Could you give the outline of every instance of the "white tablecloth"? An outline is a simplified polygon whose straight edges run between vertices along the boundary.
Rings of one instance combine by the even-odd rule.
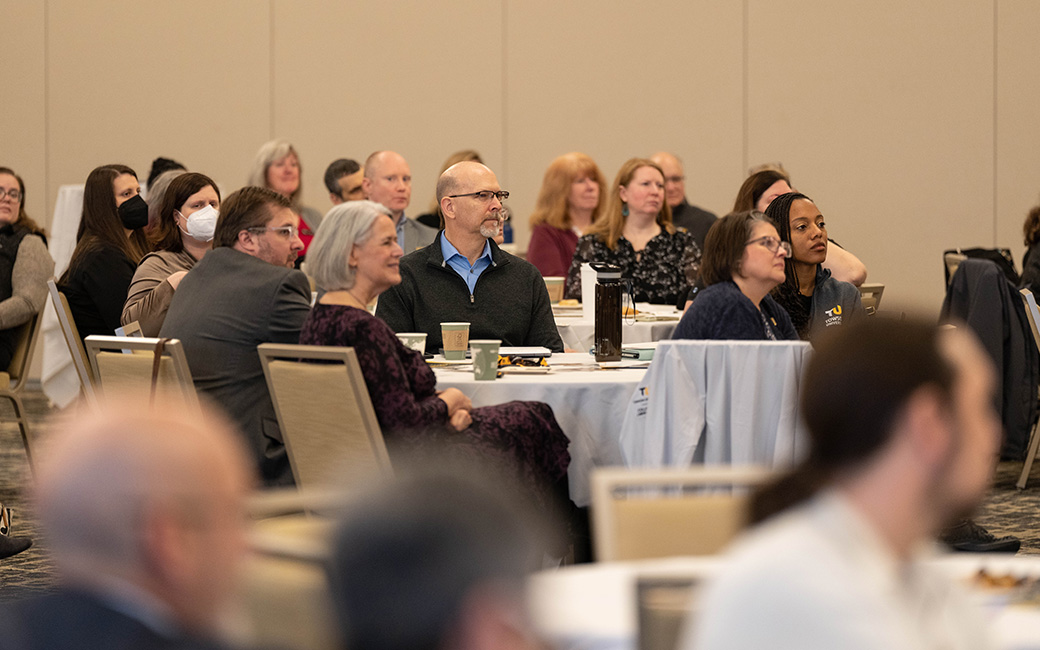
[[[637,582],[640,577],[708,579],[724,568],[724,556],[675,558],[571,566],[536,574],[528,580],[528,600],[535,629],[560,650],[636,650],[638,629]],[[989,612],[997,647],[1002,650],[1040,650],[1040,609],[1020,607],[1002,607],[984,594],[979,594],[980,603]],[[992,575],[1040,576],[1040,558],[1033,556],[1010,557],[1006,555],[955,554],[939,556],[934,562],[957,578],[970,576],[983,566]]]
[[[633,467],[687,466],[693,463],[776,466],[792,463],[808,450],[798,405],[799,389],[811,348],[806,342],[663,341],[658,344],[653,362],[627,409],[621,435],[621,447],[626,465]]]
[[[642,312],[649,316],[672,318],[673,320],[650,321],[636,320],[632,318],[622,318],[622,343],[627,344],[644,343],[670,339],[681,315],[672,305],[653,305],[649,303],[637,303],[637,311]],[[582,352],[586,352],[592,348],[594,336],[594,320],[583,316],[581,310],[565,310],[557,309],[554,313],[556,323],[565,348]]]
[[[472,400],[474,406],[487,406],[515,400],[541,401],[550,405],[561,428],[570,440],[571,461],[569,475],[571,497],[578,506],[589,505],[589,476],[593,466],[622,465],[621,451],[618,444],[622,420],[633,392],[645,373],[643,368],[632,369],[567,371],[564,364],[575,363],[595,364],[593,358],[586,353],[553,354],[549,364],[557,369],[544,375],[507,375],[495,381],[475,381],[471,372],[436,369],[438,389],[458,388]]]
[[[43,319],[43,351],[41,381],[43,391],[54,404],[63,408],[73,401],[79,393],[80,382],[51,302],[48,300]],[[60,187],[48,239],[49,251],[55,262],[55,277],[59,279],[67,267],[76,245],[76,236],[82,212],[84,185],[64,185]]]

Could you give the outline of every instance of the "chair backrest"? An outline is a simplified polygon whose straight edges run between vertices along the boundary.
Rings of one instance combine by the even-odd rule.
[[[614,561],[685,555],[702,555],[718,553],[746,524],[746,511],[749,488],[763,482],[773,474],[770,470],[756,467],[696,467],[677,469],[634,469],[608,467],[594,469],[591,480],[593,535],[596,561]]]
[[[19,327],[17,338],[10,364],[6,371],[11,380],[11,387],[4,387],[16,392],[21,390],[28,376],[28,371],[38,339],[39,339],[42,326],[42,311],[33,315],[28,322]]]
[[[959,252],[950,252],[948,251],[944,253],[943,257],[945,272],[946,285],[949,286],[952,279],[959,267],[960,263],[967,259],[967,256]]]
[[[84,347],[66,297],[63,292],[59,291],[54,280],[50,278],[47,282],[52,303],[62,332],[81,383],[81,388],[85,397],[90,401],[94,401],[94,377],[86,355]]]
[[[862,303],[868,315],[874,315],[878,310],[884,291],[885,285],[878,283],[864,283],[859,288]]]
[[[155,348],[160,339],[154,338],[105,336],[91,335],[86,338],[86,349],[93,373],[97,380],[96,390],[100,394],[110,390],[117,390],[121,393],[137,396],[143,400],[150,400]],[[179,395],[186,407],[199,409],[198,398],[181,342],[177,339],[169,339],[165,343],[157,376],[157,387],[167,399]]]
[[[1032,333],[1034,341],[1039,351],[1040,349],[1040,310],[1034,296],[1030,290],[1023,288],[1020,291]]]
[[[341,487],[391,475],[392,471],[385,443],[353,348],[280,344],[261,344],[258,350],[297,487],[307,489],[331,486]]]

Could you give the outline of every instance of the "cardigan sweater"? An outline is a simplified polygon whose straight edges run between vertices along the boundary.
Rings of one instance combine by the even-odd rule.
[[[798,340],[798,336],[787,312],[769,295],[764,296],[758,309],[731,279],[711,285],[699,292],[698,297],[683,316],[673,334],[672,339],[753,340],[770,340],[766,330],[768,326],[776,340]]]

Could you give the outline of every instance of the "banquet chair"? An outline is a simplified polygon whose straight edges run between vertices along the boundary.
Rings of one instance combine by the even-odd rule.
[[[100,397],[108,390],[144,400],[150,399],[156,346],[163,339],[151,338],[90,335],[86,339],[86,350],[93,374],[97,381],[95,391]],[[165,339],[156,376],[156,387],[161,390],[165,399],[177,399],[186,408],[199,410],[198,398],[181,342],[177,339]]]
[[[13,419],[19,427],[30,469],[33,467],[33,463],[27,415],[21,399],[21,395],[27,381],[34,351],[41,332],[42,324],[42,311],[33,315],[28,322],[18,328],[17,338],[11,361],[6,371],[0,373],[0,397],[10,401],[14,411]]]
[[[1020,294],[1022,298],[1035,345],[1040,352],[1040,310],[1033,294],[1029,289],[1021,289]],[[1038,427],[1040,427],[1040,418],[1033,425],[1029,436],[1028,449],[1021,474],[1016,484],[1017,488],[1021,490],[1025,488],[1027,483],[1033,462],[1036,456],[1040,439],[1038,435]]]
[[[59,291],[54,280],[50,278],[47,282],[52,303],[64,338],[81,384],[81,392],[89,404],[95,403],[95,395],[94,391],[95,381],[85,353],[84,346],[66,297],[63,292]]]
[[[716,466],[660,469],[645,469],[612,467],[594,469],[591,480],[593,536],[596,561],[617,561],[688,555],[717,554],[746,524],[746,511],[749,488],[762,483],[772,475],[771,470],[757,467]]]
[[[347,488],[346,480],[355,484],[363,484],[371,480],[391,476],[392,471],[384,440],[355,354],[352,348],[265,343],[257,347],[297,487],[306,490],[332,486]]]
[[[880,305],[885,286],[884,284],[876,283],[864,283],[859,288],[862,304],[868,315],[875,315]]]
[[[88,404],[94,404],[95,400],[94,387],[94,375],[90,369],[90,365],[86,360],[86,353],[83,347],[83,340],[79,335],[79,330],[76,326],[76,321],[69,306],[68,298],[59,290],[53,279],[47,281],[47,286],[51,294],[51,303],[58,318],[58,323],[61,328],[61,334],[69,347],[69,355],[79,377],[79,383],[80,389]]]

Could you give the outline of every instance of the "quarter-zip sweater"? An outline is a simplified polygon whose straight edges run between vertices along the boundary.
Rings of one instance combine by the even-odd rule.
[[[382,319],[396,332],[425,332],[427,336],[427,351],[436,352],[442,348],[441,322],[470,322],[470,339],[500,339],[503,346],[543,346],[555,352],[562,352],[564,347],[553,317],[545,283],[537,269],[528,262],[502,251],[494,241],[490,241],[492,264],[481,273],[471,293],[464,279],[444,261],[439,238],[444,235],[442,230],[432,244],[407,255],[400,259],[401,283],[380,295],[376,315]]]

